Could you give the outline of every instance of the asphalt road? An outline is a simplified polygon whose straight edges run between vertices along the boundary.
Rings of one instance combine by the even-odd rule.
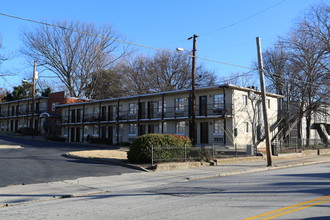
[[[255,219],[268,219],[323,220],[330,219],[330,182],[329,163],[275,170],[195,181],[179,182],[142,188],[146,183],[131,182],[136,185],[136,189],[121,190],[107,193],[93,194],[77,197],[33,203],[22,205],[5,207],[1,209],[0,216],[4,219],[114,219],[188,219],[192,220],[211,219],[239,220],[244,219],[250,220]],[[149,181],[153,181],[151,175]]]
[[[20,145],[24,148],[16,149],[0,149],[0,187],[11,185],[22,184],[42,183],[69,180],[76,179],[82,177],[108,176],[115,175],[119,175],[123,173],[135,172],[139,172],[139,171],[116,165],[93,161],[72,159],[64,157],[63,154],[70,151],[100,149],[108,149],[112,147],[107,148],[94,145],[75,144],[41,141],[5,136],[0,136],[0,140],[2,144],[7,143]]]

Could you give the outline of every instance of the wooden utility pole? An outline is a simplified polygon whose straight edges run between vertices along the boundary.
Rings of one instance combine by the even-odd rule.
[[[33,84],[32,89],[32,98],[34,99],[36,95],[36,81],[38,77],[37,74],[38,74],[36,69],[37,67],[37,62],[35,59],[34,64],[33,78],[32,81]]]
[[[34,114],[36,110],[35,108],[35,104],[36,88],[36,84],[37,74],[38,74],[36,69],[37,67],[37,61],[34,61],[33,73],[32,86],[32,98],[31,115],[31,125],[29,125],[33,128],[36,128],[36,124],[37,122],[35,121]],[[33,125],[34,123],[34,127]]]
[[[192,59],[192,89],[191,108],[191,120],[190,137],[192,140],[192,144],[195,145],[196,145],[197,141],[197,137],[196,120],[196,49],[196,40],[198,36],[195,33],[193,36],[188,38],[188,40],[193,40]]]
[[[272,159],[271,144],[270,135],[270,131],[268,121],[267,108],[266,101],[266,93],[264,79],[264,72],[263,63],[261,46],[260,39],[258,36],[256,39],[257,46],[258,60],[258,66],[260,78],[260,82],[262,99],[263,114],[264,120],[265,135],[266,141],[266,146],[267,162],[267,166],[273,166]]]

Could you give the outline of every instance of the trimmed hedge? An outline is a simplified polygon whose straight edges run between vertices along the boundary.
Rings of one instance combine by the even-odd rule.
[[[23,128],[19,128],[18,133],[23,135],[34,136],[38,135],[38,132],[34,129],[30,127],[21,127]]]
[[[55,136],[57,137],[47,137],[46,139],[51,141],[58,142],[65,142],[66,140],[67,139],[63,137],[59,137]]]
[[[151,151],[152,145],[158,151],[157,159],[167,160],[168,159],[182,157],[184,150],[185,145],[187,148],[191,147],[191,141],[188,137],[184,136],[175,135],[167,134],[146,134],[139,137],[135,139],[131,145],[130,149],[127,154],[128,154],[128,158],[129,162],[136,163],[150,163],[152,155]],[[175,147],[180,149],[174,150],[165,150],[161,151],[161,148],[165,147]]]

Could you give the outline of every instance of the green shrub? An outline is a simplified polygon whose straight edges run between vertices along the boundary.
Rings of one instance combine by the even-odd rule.
[[[182,157],[184,153],[184,149],[185,145],[188,149],[191,145],[191,142],[189,138],[185,136],[174,135],[166,134],[149,134],[140,136],[133,141],[130,148],[128,152],[128,160],[133,163],[150,163],[151,161],[152,154],[151,150],[153,146],[157,155],[157,159],[166,160],[174,158]],[[175,147],[175,150],[164,149],[168,147]]]
[[[34,129],[30,127],[23,127],[19,129],[18,132],[19,134],[26,135],[30,135],[34,136],[38,135],[38,132]]]

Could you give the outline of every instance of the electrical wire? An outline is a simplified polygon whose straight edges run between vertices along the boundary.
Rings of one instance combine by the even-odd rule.
[[[34,20],[20,17],[3,13],[0,12],[0,15],[8,17],[25,21],[44,25],[49,26],[56,28],[61,28],[61,29],[70,31],[95,37],[106,39],[114,41],[121,43],[144,48],[159,51],[170,53],[180,54],[182,53],[176,52],[149,46],[139,44],[125,41],[108,37],[103,36],[87,32],[80,31],[73,29],[67,28],[62,26]],[[213,60],[207,58],[199,57],[196,56],[195,58],[207,61],[225,65],[242,68],[254,70],[253,68],[247,67],[241,65],[235,64],[233,64],[225,62]],[[194,57],[193,56],[189,54],[181,54],[187,56],[192,57]]]
[[[263,13],[281,4],[287,0],[283,0],[271,6],[260,11],[245,18],[233,23],[219,28],[213,31],[208,32],[203,34],[198,35],[200,36],[203,36],[212,34],[219,31],[224,30],[231,27],[246,21]]]
[[[306,81],[294,78],[289,79],[291,80],[285,79],[282,78],[282,77],[275,74],[271,74],[271,76],[288,82],[289,80],[293,85],[294,83],[294,81],[302,82],[302,83],[310,85],[313,87],[317,87],[316,88],[326,85],[330,85],[328,84],[318,84],[307,82]]]

